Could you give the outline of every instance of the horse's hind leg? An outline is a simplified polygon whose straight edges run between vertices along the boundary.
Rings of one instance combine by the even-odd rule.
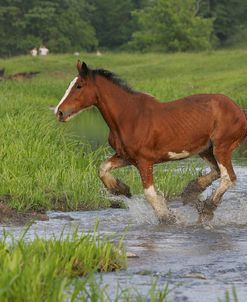
[[[214,181],[220,177],[220,170],[218,166],[217,162],[214,156],[212,147],[211,147],[207,150],[206,150],[199,154],[200,157],[209,163],[210,167],[210,172],[204,175],[199,177],[195,180],[191,181],[184,190],[182,194],[182,199],[183,197],[184,204],[186,204],[190,202],[195,202],[199,194],[203,192],[207,187],[211,185],[213,181]]]
[[[209,163],[210,167],[210,172],[205,175],[201,176],[197,179],[197,181],[202,191],[203,191],[209,186],[217,179],[220,177],[220,170],[217,162],[213,153],[213,149],[212,147],[206,151],[199,154],[201,157],[203,159]]]
[[[213,192],[209,199],[205,201],[202,207],[202,209],[197,209],[200,213],[200,219],[202,222],[205,221],[210,220],[213,218],[213,214],[220,202],[222,197],[229,187],[235,182],[236,178],[236,176],[232,166],[231,157],[232,152],[230,147],[228,150],[226,148],[222,149],[218,148],[215,148],[214,153],[216,159],[220,170],[220,180],[221,178],[220,184],[217,189]]]
[[[130,164],[116,154],[112,156],[112,157],[105,161],[100,165],[99,172],[99,176],[101,180],[105,186],[112,194],[117,195],[124,195],[128,197],[131,197],[131,195],[129,187],[111,174],[109,172],[114,169],[122,167],[129,165]]]

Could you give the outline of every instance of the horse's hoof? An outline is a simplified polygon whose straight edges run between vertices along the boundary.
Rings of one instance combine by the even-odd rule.
[[[111,189],[112,190],[110,190],[112,194],[117,195],[123,195],[129,198],[131,198],[132,195],[131,194],[129,186],[128,186],[120,181],[121,180],[116,179],[116,187]]]
[[[124,195],[129,198],[131,197],[130,189],[129,186],[128,186],[120,181],[120,180],[117,179],[117,184],[120,194]]]
[[[206,230],[210,230],[213,229],[212,221],[213,217],[212,216],[204,215],[206,214],[203,214],[199,215],[199,217],[197,221],[197,224],[201,226]]]
[[[130,191],[129,189],[127,192],[126,190],[126,193],[124,195],[129,198],[133,197],[132,196],[131,192]]]
[[[125,197],[131,198],[132,197],[132,193],[131,195],[130,191],[126,191],[120,190],[122,191],[118,190],[110,190],[110,194],[111,192],[112,194],[117,196],[122,195],[127,196]]]
[[[214,217],[214,213],[212,212],[203,212],[205,213],[201,213],[199,216],[199,220],[198,221],[200,224],[207,225],[212,221]]]
[[[211,200],[212,199],[210,199],[203,202],[198,202],[197,205],[197,209],[199,214],[199,218],[198,222],[201,224],[206,225],[210,225],[210,223],[212,220],[214,216],[214,212],[217,207],[218,206],[215,206]]]

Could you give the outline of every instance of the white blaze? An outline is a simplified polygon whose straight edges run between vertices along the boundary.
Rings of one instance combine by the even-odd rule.
[[[79,77],[77,77],[73,79],[70,84],[64,95],[57,106],[54,111],[55,115],[57,112],[59,107],[63,102],[69,94],[72,88],[76,82],[78,78]]]

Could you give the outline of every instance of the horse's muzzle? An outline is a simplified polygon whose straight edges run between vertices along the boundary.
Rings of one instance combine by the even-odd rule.
[[[64,114],[61,110],[58,110],[56,114],[57,117],[60,122],[65,122],[65,118],[66,118]]]

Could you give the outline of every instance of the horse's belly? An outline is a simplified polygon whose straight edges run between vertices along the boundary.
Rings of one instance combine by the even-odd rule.
[[[142,153],[142,157],[150,158],[154,162],[158,163],[158,162],[184,159],[196,154],[198,154],[206,150],[210,147],[211,143],[209,136],[202,136],[195,139],[187,140],[175,140],[169,143],[160,141],[159,144],[146,146],[142,149],[141,149],[140,153]]]

